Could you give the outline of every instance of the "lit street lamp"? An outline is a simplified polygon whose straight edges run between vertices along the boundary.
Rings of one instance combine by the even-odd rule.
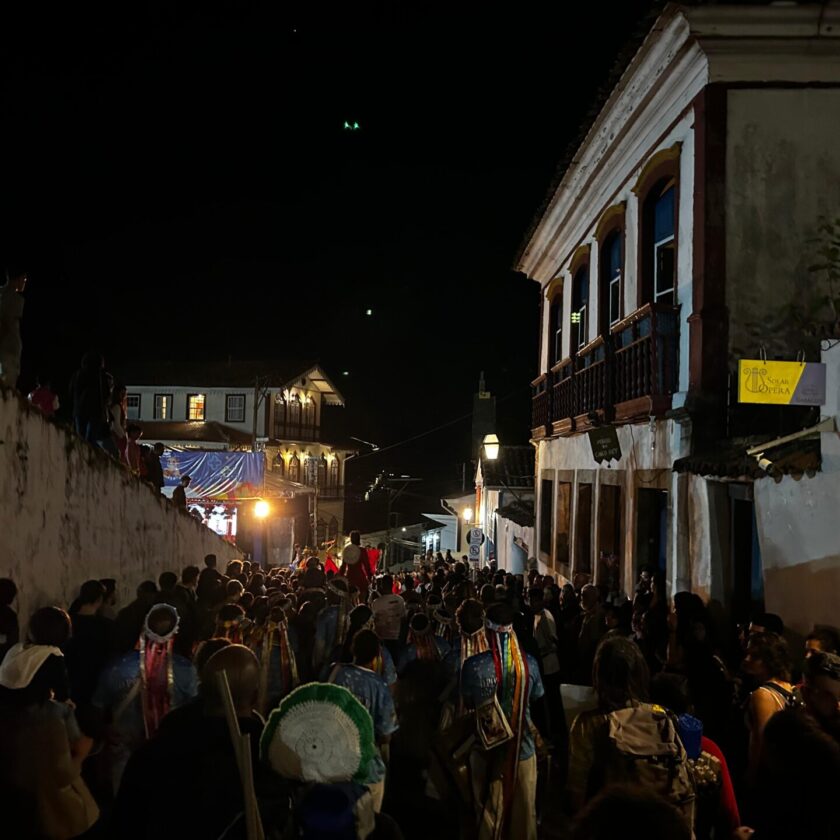
[[[500,441],[496,434],[487,434],[483,440],[483,445],[485,456],[487,460],[495,460],[498,458],[500,447]]]
[[[463,510],[462,515],[463,520],[467,523],[471,523],[473,518],[473,509],[468,507]]]
[[[270,508],[268,502],[264,500],[258,500],[254,507],[254,512],[255,516],[259,519],[263,519],[267,518],[270,512]]]

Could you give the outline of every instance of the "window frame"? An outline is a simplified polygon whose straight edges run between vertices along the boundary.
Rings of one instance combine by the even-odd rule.
[[[549,313],[548,333],[549,341],[548,348],[547,367],[548,371],[563,360],[563,345],[564,315],[563,286],[555,288],[548,299]]]
[[[574,355],[589,342],[588,332],[589,322],[589,304],[591,276],[590,263],[587,259],[575,267],[571,282],[570,331],[570,355]],[[586,277],[586,293],[577,309],[575,306],[578,286],[578,280],[585,271]],[[578,315],[579,319],[576,323],[572,319],[574,315]],[[574,337],[578,340],[576,346],[572,346]]]
[[[126,420],[142,420],[142,394],[138,392],[126,393]],[[130,400],[136,397],[137,401],[136,410],[136,416],[132,416],[131,411]]]
[[[242,423],[246,422],[246,405],[247,395],[244,393],[231,393],[225,395],[225,423]],[[231,398],[241,398],[242,402],[242,420],[231,419],[230,402]]]
[[[611,329],[625,317],[624,297],[626,272],[626,206],[623,202],[606,209],[596,230],[596,238],[598,250],[598,285],[597,294],[598,316],[598,334],[605,337],[610,335]],[[607,271],[608,259],[616,236],[619,243],[619,262],[617,275],[609,276]],[[617,317],[611,317],[611,306],[613,286],[617,286]]]
[[[155,393],[153,397],[153,420],[159,420],[172,421],[172,411],[174,403],[174,395],[171,393]],[[160,416],[158,409],[158,398],[162,398],[167,400],[166,409],[167,407],[166,416]]]
[[[188,393],[186,397],[186,418],[187,422],[206,422],[206,415],[207,393],[195,392],[193,393]],[[191,399],[195,397],[202,397],[202,416],[199,418],[191,416]]]

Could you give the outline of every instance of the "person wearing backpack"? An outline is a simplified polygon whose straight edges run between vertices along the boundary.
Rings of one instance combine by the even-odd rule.
[[[749,638],[746,654],[743,663],[743,670],[759,686],[749,695],[746,713],[746,721],[749,732],[748,775],[751,780],[755,779],[761,753],[764,729],[771,717],[784,709],[799,706],[790,679],[791,662],[787,644],[782,637],[774,633],[757,633]]]
[[[675,716],[661,707],[649,703],[649,672],[641,651],[631,640],[618,636],[603,639],[596,652],[592,677],[598,703],[597,708],[580,714],[573,723],[570,736],[570,761],[567,786],[570,808],[575,813],[607,786],[615,784],[634,785],[662,796],[681,812],[689,827],[693,827],[694,817],[695,784],[686,752],[678,734]]]

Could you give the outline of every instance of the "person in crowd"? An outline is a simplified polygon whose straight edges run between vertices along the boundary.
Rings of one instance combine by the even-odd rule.
[[[183,601],[195,604],[197,598],[197,588],[200,571],[197,565],[189,565],[183,569],[180,582],[176,587],[177,592]]]
[[[160,442],[156,442],[146,455],[145,464],[145,477],[148,482],[157,489],[158,494],[162,492],[165,482],[163,468],[160,460],[164,453],[165,449],[164,445]]]
[[[354,530],[349,534],[350,542],[343,548],[339,573],[346,576],[350,584],[359,590],[361,601],[367,601],[370,573],[370,567],[366,551],[361,545],[361,536],[359,531]]]
[[[557,628],[552,614],[545,608],[543,588],[534,587],[528,590],[529,605],[533,616],[533,636],[538,652],[549,717],[550,732],[553,739],[563,741],[567,728],[562,702],[561,687],[561,670],[558,652],[559,648]]]
[[[398,727],[394,702],[385,680],[376,673],[380,654],[380,641],[372,630],[364,629],[355,634],[352,644],[353,664],[338,664],[330,676],[330,682],[347,688],[367,709],[373,721],[376,740],[380,748],[386,745]],[[374,799],[374,808],[377,813],[381,810],[384,795],[386,767],[381,755],[377,755],[369,786]]]
[[[128,466],[127,449],[128,438],[127,433],[127,392],[125,386],[119,384],[114,387],[109,406],[111,438],[118,455],[118,460]]]
[[[339,663],[349,663],[353,662],[352,641],[356,633],[364,629],[374,630],[374,622],[372,610],[369,606],[361,604],[351,611],[349,615],[348,630],[338,659]],[[375,661],[375,672],[381,677],[392,692],[397,682],[397,674],[395,664],[388,648],[380,643],[380,650],[379,655]]]
[[[107,374],[103,357],[95,351],[89,351],[83,358],[80,367],[72,377],[70,387],[74,425],[78,434],[87,441],[103,445],[106,438],[110,439],[110,430],[109,426],[110,382]]]
[[[130,470],[137,476],[141,476],[142,458],[142,453],[140,439],[143,433],[142,428],[135,423],[129,423],[126,427],[126,462]]]
[[[28,394],[28,399],[30,403],[47,417],[52,418],[60,408],[59,396],[52,389],[50,380],[46,376],[40,375],[36,379],[36,387]]]
[[[72,635],[65,646],[65,658],[70,680],[70,692],[75,703],[82,708],[89,706],[100,674],[110,657],[113,649],[113,623],[99,614],[104,602],[106,590],[100,580],[88,580],[81,586],[75,609],[72,613]]]
[[[294,603],[288,598],[279,598],[269,607],[270,600],[266,600],[258,615],[255,627],[249,638],[249,645],[259,659],[260,671],[259,687],[256,707],[261,714],[265,715],[301,683],[297,664],[299,656],[296,650],[296,635],[289,625],[289,619]]]
[[[15,645],[0,665],[0,806],[4,838],[68,840],[90,830],[98,819],[99,809],[81,775],[81,766],[93,743],[80,732],[72,706],[65,698],[56,700],[58,683],[65,678],[60,647],[70,635],[70,618],[63,610],[52,606],[36,611],[29,624],[29,642]]]
[[[803,683],[800,689],[805,708],[823,730],[840,743],[840,655],[819,651],[811,654],[806,660],[804,668]]]
[[[764,730],[763,747],[757,769],[753,812],[746,826],[733,835],[737,840],[788,840],[795,837],[811,840],[832,840],[840,835],[840,813],[836,806],[837,781],[840,776],[840,745],[820,728],[817,722],[801,708],[787,708],[771,716]]]
[[[134,648],[141,633],[146,616],[158,597],[157,585],[151,580],[147,580],[140,583],[137,588],[135,600],[119,611],[115,622],[114,631],[115,653],[120,654],[125,653]]]
[[[513,626],[514,610],[506,603],[498,603],[488,608],[486,625],[489,650],[473,655],[462,664],[460,691],[466,706],[475,711],[482,741],[489,750],[475,756],[487,766],[487,786],[483,797],[480,793],[476,798],[482,836],[506,836],[535,840],[537,836],[536,803],[537,769],[534,738],[531,731],[530,706],[544,695],[537,662],[520,648]],[[509,732],[511,737],[501,741],[500,732]],[[499,749],[492,749],[500,741]]]
[[[577,657],[578,683],[582,685],[590,684],[592,677],[592,666],[598,644],[605,631],[604,613],[600,603],[598,588],[590,584],[585,584],[581,590],[580,601],[581,612],[579,618],[577,641]]]
[[[649,672],[641,651],[631,640],[617,636],[603,639],[596,652],[592,680],[597,698],[597,709],[581,713],[573,723],[570,735],[570,755],[567,792],[571,812],[577,812],[610,783],[630,783],[639,785],[667,798],[682,811],[693,827],[693,805],[695,790],[685,751],[672,719],[663,708],[649,704]],[[664,754],[670,754],[669,766],[660,772],[657,760]]]
[[[398,674],[403,674],[410,663],[418,660],[423,662],[442,663],[449,657],[451,648],[448,642],[440,636],[435,635],[433,623],[426,613],[416,613],[409,622],[408,643],[401,652],[397,661]]]
[[[747,724],[749,732],[749,743],[748,758],[750,775],[754,778],[760,760],[764,729],[772,716],[796,703],[790,681],[790,659],[786,642],[774,632],[759,632],[750,636],[744,661],[743,668],[757,686],[749,696],[747,707]]]
[[[351,608],[349,585],[345,577],[337,577],[327,582],[327,606],[318,613],[315,628],[312,661],[313,674],[319,674],[324,666],[335,660],[346,636],[349,612]]]
[[[648,840],[693,840],[691,827],[681,813],[664,798],[650,791],[633,786],[614,785],[607,788],[591,800],[587,806],[578,816],[571,835],[572,840],[611,840],[634,833],[636,829]]]
[[[840,653],[840,639],[837,632],[831,628],[823,626],[821,627],[816,627],[806,636],[804,656],[807,659],[815,653],[820,652],[835,654]]]
[[[17,587],[13,580],[6,578],[0,578],[0,664],[9,649],[19,642],[19,626],[17,614],[12,606],[17,596]]]
[[[105,589],[105,596],[99,614],[109,620],[114,621],[118,615],[117,604],[116,579],[112,578],[104,578],[99,581]]]
[[[252,773],[258,797],[274,787],[273,801],[280,803],[280,812],[262,812],[270,826],[284,824],[287,808],[282,803],[285,785],[259,762],[259,740],[264,726],[255,711],[259,679],[259,665],[253,653],[245,646],[233,644],[218,650],[204,664],[201,671],[201,686],[197,701],[173,710],[162,721],[156,737],[142,745],[129,760],[116,801],[110,827],[113,836],[131,840],[153,837],[221,837],[238,824],[242,836],[244,801],[233,745],[227,722],[219,674],[226,673],[240,731],[251,740]]]
[[[26,272],[6,269],[6,283],[0,289],[0,383],[15,390],[20,373],[20,365],[22,346],[20,331],[20,323],[22,318],[25,300],[23,294],[28,280]]]
[[[153,606],[146,617],[137,649],[118,658],[102,672],[93,699],[93,704],[107,714],[112,732],[110,747],[111,755],[112,779],[115,792],[131,753],[156,732],[164,715],[194,697],[197,691],[197,676],[191,662],[173,651],[174,640],[178,631],[179,619],[176,609],[166,603]]]
[[[396,662],[399,658],[400,653],[399,645],[406,613],[406,605],[402,597],[393,593],[394,580],[390,574],[384,574],[376,581],[376,589],[379,595],[372,605],[376,633],[391,653]]]
[[[186,490],[189,486],[191,482],[191,477],[188,475],[183,475],[178,486],[176,486],[173,492],[172,500],[176,508],[183,510],[187,510],[187,501]]]

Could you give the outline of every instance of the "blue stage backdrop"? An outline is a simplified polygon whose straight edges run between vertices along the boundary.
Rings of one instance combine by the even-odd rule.
[[[164,473],[165,493],[171,496],[172,489],[179,484],[183,475],[189,475],[192,481],[186,493],[189,499],[233,500],[258,496],[263,492],[264,466],[265,460],[262,453],[215,451],[177,451],[167,450],[161,458]]]

